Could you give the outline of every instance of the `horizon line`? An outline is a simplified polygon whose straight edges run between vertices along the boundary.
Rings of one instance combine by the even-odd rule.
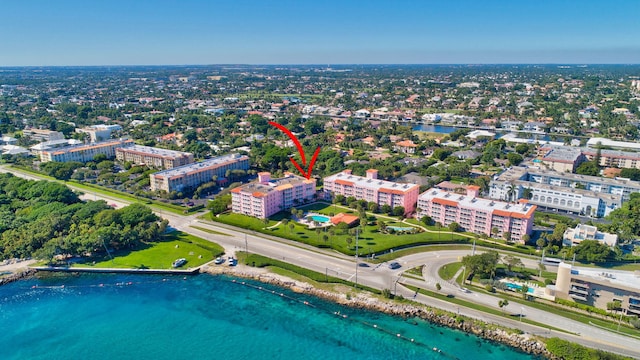
[[[485,63],[472,63],[456,62],[446,63],[441,63],[332,63],[328,64],[324,63],[214,63],[206,64],[202,63],[182,64],[93,64],[45,65],[0,65],[0,69],[5,68],[43,68],[66,67],[145,67],[198,66],[322,66],[326,68],[333,66],[435,66],[450,66],[454,65],[461,66],[493,66],[497,65],[501,66],[518,65],[531,65],[552,66],[556,65],[573,66],[604,66],[608,65],[623,66],[627,66],[640,65],[640,62],[626,63],[622,62],[616,63],[562,62],[521,63],[517,62],[493,63],[489,62]]]

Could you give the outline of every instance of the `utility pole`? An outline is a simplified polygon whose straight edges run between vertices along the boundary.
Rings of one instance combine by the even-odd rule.
[[[474,236],[472,251],[472,256],[475,255],[476,245],[476,237]]]
[[[359,251],[358,244],[359,232],[359,228],[360,227],[356,228],[356,249],[355,258],[356,262],[355,275],[355,283],[357,289],[358,283],[358,249]]]
[[[247,235],[245,232],[245,250],[247,254],[249,253],[248,248],[248,244]]]

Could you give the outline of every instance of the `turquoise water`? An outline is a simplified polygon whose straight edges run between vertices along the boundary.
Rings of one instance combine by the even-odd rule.
[[[377,313],[347,308],[258,283],[253,287],[242,285],[227,277],[202,275],[188,278],[132,275],[83,275],[21,281],[0,287],[0,359],[212,359],[216,358],[245,359],[532,359],[532,357],[469,335],[413,319],[405,320]],[[443,352],[433,352],[434,345]],[[336,316],[336,311],[348,318]]]
[[[388,226],[386,227],[394,230],[397,231],[410,231],[416,229],[412,227],[402,227],[392,226]]]
[[[507,288],[511,289],[512,290],[519,291],[522,287],[523,286],[511,283],[505,283]],[[534,293],[534,289],[530,287],[527,290],[527,292],[532,294]]]
[[[311,217],[313,221],[322,222],[320,223],[325,223],[330,221],[330,218],[325,216],[317,215],[312,215]]]

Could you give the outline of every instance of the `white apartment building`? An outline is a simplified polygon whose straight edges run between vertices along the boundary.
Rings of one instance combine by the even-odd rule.
[[[40,156],[42,162],[54,161],[61,162],[68,162],[72,161],[85,162],[92,161],[95,155],[102,154],[111,159],[115,158],[115,149],[133,145],[133,140],[127,139],[115,139],[102,142],[57,148],[42,151]]]
[[[116,149],[116,160],[123,162],[130,162],[137,165],[146,165],[150,167],[165,169],[170,169],[192,163],[194,161],[194,157],[192,153],[171,150],[145,146],[135,145]]]
[[[156,191],[160,190],[168,192],[175,191],[181,191],[186,188],[195,188],[204,183],[211,181],[214,175],[220,178],[225,177],[226,171],[235,169],[248,170],[249,166],[249,159],[247,156],[238,154],[228,154],[199,162],[161,171],[150,175],[150,186],[152,191]]]

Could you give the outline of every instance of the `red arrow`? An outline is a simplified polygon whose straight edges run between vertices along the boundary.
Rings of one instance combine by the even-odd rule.
[[[270,125],[274,126],[282,131],[294,142],[301,157],[303,166],[306,166],[306,162],[305,153],[303,148],[296,136],[288,129],[282,125],[275,122],[269,121]],[[310,179],[312,173],[312,169],[315,163],[320,151],[320,147],[317,147],[312,157],[307,172],[297,163],[293,157],[289,159],[305,178]]]

